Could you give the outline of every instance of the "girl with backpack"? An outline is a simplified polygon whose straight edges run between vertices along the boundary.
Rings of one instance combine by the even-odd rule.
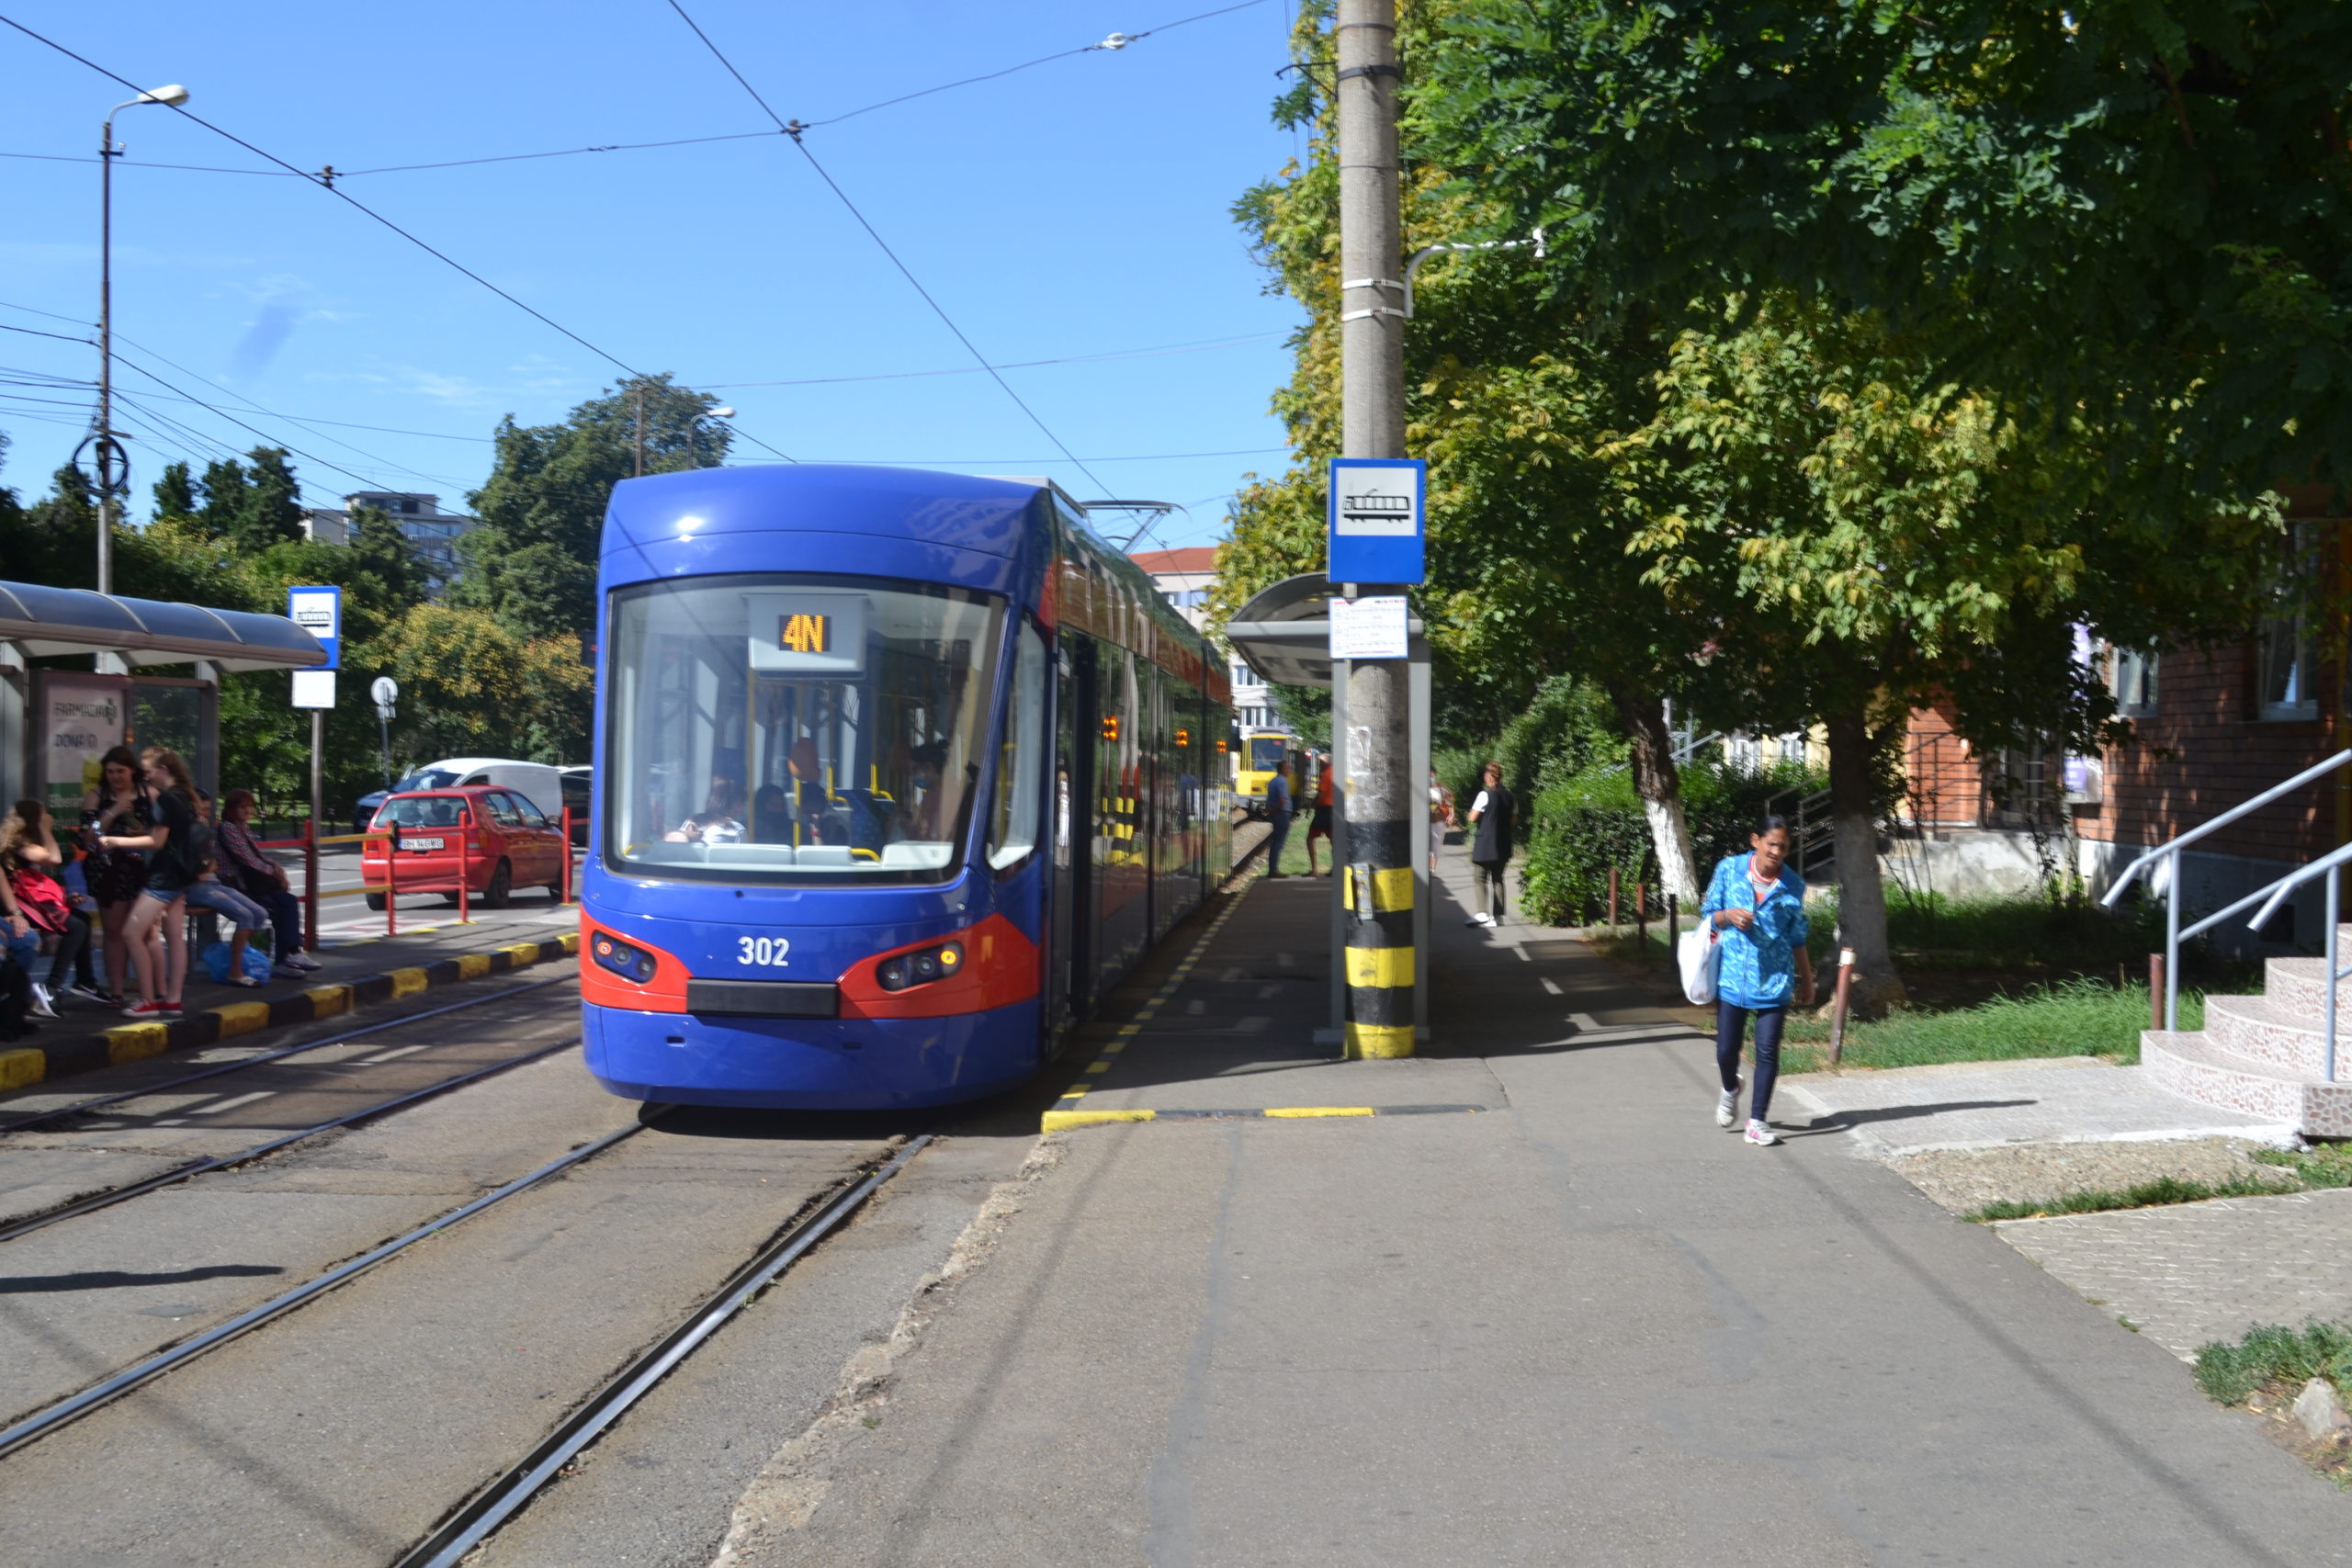
[[[47,970],[47,981],[31,980],[30,1010],[37,1016],[54,1016],[53,999],[68,991],[78,961],[86,969],[85,950],[91,925],[54,878],[65,860],[55,840],[49,814],[41,803],[30,798],[17,801],[11,816],[0,824],[0,882],[4,882],[16,912],[43,938],[55,938],[54,954]],[[29,960],[21,960],[30,976],[40,972]]]
[[[137,850],[148,852],[147,875],[121,931],[139,977],[143,1000],[122,1010],[128,1018],[153,1020],[180,1016],[187,963],[185,910],[185,891],[209,862],[209,829],[199,834],[195,784],[182,758],[169,748],[149,747],[140,755],[151,793],[153,825],[144,836],[100,834],[99,845],[107,850]],[[163,950],[159,954],[153,939],[160,926]]]

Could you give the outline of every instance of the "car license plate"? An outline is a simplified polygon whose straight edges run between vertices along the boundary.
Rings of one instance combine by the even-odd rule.
[[[403,837],[401,843],[403,848],[412,851],[437,851],[444,848],[445,840],[439,837]]]

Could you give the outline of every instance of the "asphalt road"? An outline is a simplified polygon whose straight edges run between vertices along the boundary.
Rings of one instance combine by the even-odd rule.
[[[810,1201],[931,1121],[672,1111],[620,1144],[0,1461],[0,1511],[11,1568],[72,1564],[382,1564],[523,1452],[631,1355],[666,1332]],[[566,1050],[360,1126],[0,1244],[0,1409],[13,1419],[228,1317],[582,1144],[639,1120],[640,1107],[605,1095]],[[829,1395],[847,1358],[888,1329],[989,1189],[1029,1148],[1035,1108],[981,1108],[699,1353],[493,1541],[492,1562],[706,1564],[744,1486]],[[0,1136],[0,1216],[31,1213],[568,1037],[579,1029],[570,986],[508,998],[175,1090],[164,1089],[66,1127]],[[179,1057],[75,1079],[73,1092],[11,1097],[0,1117],[163,1080],[188,1067]]]

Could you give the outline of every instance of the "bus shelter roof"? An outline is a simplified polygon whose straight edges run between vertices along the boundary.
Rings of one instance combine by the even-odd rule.
[[[1335,682],[1329,649],[1329,602],[1333,592],[1329,580],[1320,573],[1306,573],[1267,586],[1240,607],[1222,630],[1227,641],[1261,677],[1279,684],[1329,689]],[[1408,619],[1408,628],[1418,658],[1426,658],[1422,621],[1417,616]]]
[[[227,671],[315,668],[327,664],[327,650],[311,632],[284,616],[103,594],[92,591],[0,581],[0,641],[13,644],[28,658],[95,652],[115,652],[135,666],[208,660]]]

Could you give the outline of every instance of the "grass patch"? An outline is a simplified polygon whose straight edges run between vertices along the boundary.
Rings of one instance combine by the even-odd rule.
[[[2305,1150],[2264,1149],[2254,1151],[2251,1157],[2259,1162],[2293,1170],[2308,1189],[2352,1187],[2352,1142],[2339,1141],[2314,1145]]]
[[[1849,1021],[1843,1055],[1843,1065],[1876,1068],[2084,1055],[2106,1056],[2126,1064],[2139,1061],[2140,1032],[2148,1026],[2150,998],[2143,984],[2117,987],[2098,980],[2075,979],[2035,987],[2021,995],[1994,998],[1978,1006],[1939,1012],[1896,1010],[1881,1020]],[[1786,1025],[1783,1067],[1792,1072],[1817,1070],[1826,1066],[1829,1021],[1809,1014],[1792,1014]],[[2198,995],[2181,996],[2181,1027],[2191,1031],[2203,1027],[2203,998]]]
[[[2268,1325],[2250,1329],[2236,1344],[2211,1341],[2198,1350],[2194,1374],[2201,1390],[2217,1402],[2238,1404],[2267,1385],[2298,1386],[2312,1377],[2327,1377],[2341,1393],[2352,1391],[2352,1325],[2309,1319],[2301,1330]]]
[[[2165,1176],[2119,1190],[2078,1190],[2047,1201],[2003,1201],[1970,1213],[1962,1217],[1977,1223],[2086,1213],[2199,1201],[2217,1198],[2270,1195],[2289,1190],[2251,1178],[2240,1178],[2219,1185]]]

